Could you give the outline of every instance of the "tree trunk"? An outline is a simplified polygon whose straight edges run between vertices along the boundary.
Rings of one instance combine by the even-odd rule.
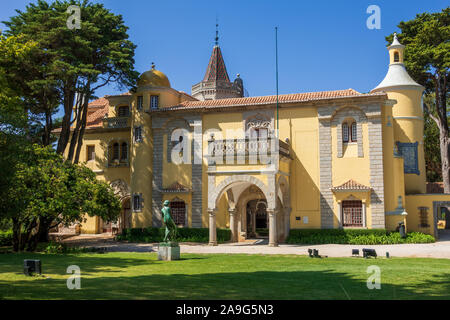
[[[450,156],[449,149],[450,145],[449,142],[448,131],[442,129],[444,129],[445,128],[441,128],[440,133],[440,141],[441,159],[442,173],[442,177],[444,189],[444,193],[450,193]]]
[[[12,220],[13,222],[13,251],[15,252],[19,252],[21,245],[21,224],[18,220],[13,218]]]
[[[81,119],[81,126],[80,131],[78,136],[77,147],[75,157],[73,163],[77,164],[79,161],[80,154],[82,146],[83,141],[82,141],[84,134],[86,126],[88,110],[88,103],[89,99],[86,95],[83,105],[83,113]]]
[[[70,132],[71,120],[73,109],[72,110],[75,95],[74,90],[65,90],[64,97],[64,113],[61,130],[60,136],[58,140],[57,151],[58,153],[63,154],[65,150],[69,140],[70,136]]]

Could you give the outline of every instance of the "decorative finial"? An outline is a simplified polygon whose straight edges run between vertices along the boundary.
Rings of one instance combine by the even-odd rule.
[[[152,70],[155,70],[155,64],[153,61],[151,66]]]
[[[218,33],[219,33],[218,28],[219,27],[217,15],[216,18],[216,34],[215,41],[215,45],[218,46],[218,42],[219,38]]]
[[[240,74],[238,72],[237,77],[238,78],[240,78]]]

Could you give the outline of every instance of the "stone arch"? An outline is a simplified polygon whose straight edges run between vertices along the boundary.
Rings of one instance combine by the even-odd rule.
[[[234,175],[227,178],[214,188],[214,191],[208,193],[208,208],[213,211],[217,206],[217,202],[223,194],[225,192],[235,184],[238,183],[247,183],[256,185],[263,193],[266,198],[268,206],[268,209],[275,209],[275,199],[274,192],[270,193],[268,187],[259,179],[255,177],[248,175]]]
[[[281,202],[284,207],[290,207],[290,192],[289,183],[286,177],[282,175],[281,174],[278,178],[277,185],[277,194],[281,201]]]
[[[113,190],[115,195],[118,196],[121,202],[125,202],[127,199],[131,197],[131,191],[127,183],[120,179],[119,179],[110,183],[110,185]]]

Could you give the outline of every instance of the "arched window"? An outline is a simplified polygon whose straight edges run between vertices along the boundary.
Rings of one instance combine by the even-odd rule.
[[[357,126],[356,122],[353,122],[351,125],[351,141],[353,142],[357,142]]]
[[[342,125],[342,140],[344,143],[348,143],[349,141],[349,129],[347,121],[346,123],[345,121]]]
[[[125,161],[128,159],[128,146],[126,142],[123,142],[121,146],[121,156],[120,160]]]
[[[119,143],[115,142],[113,145],[112,156],[112,160],[119,160]]]
[[[399,62],[399,54],[396,50],[394,53],[394,62]]]

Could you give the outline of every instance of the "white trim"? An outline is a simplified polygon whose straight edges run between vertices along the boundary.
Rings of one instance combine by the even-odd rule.
[[[363,228],[364,228],[368,227],[366,225],[366,205],[363,201],[362,203],[362,220]]]
[[[418,120],[422,121],[425,120],[421,117],[415,116],[395,116],[397,117],[393,117],[393,119],[404,120],[402,119],[409,120]]]

